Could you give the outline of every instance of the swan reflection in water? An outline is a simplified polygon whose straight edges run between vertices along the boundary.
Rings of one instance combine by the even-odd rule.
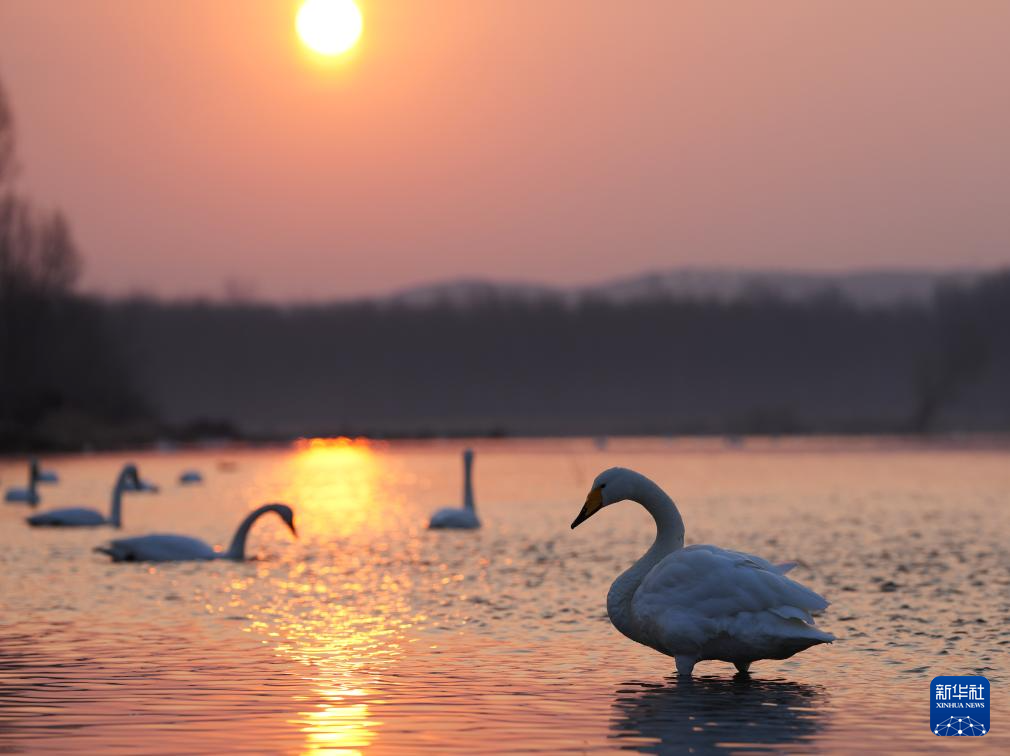
[[[779,746],[812,740],[825,726],[824,713],[828,698],[822,687],[786,681],[758,680],[738,675],[733,678],[671,679],[668,684],[660,685],[642,682],[628,682],[616,690],[611,737],[618,739],[634,738],[636,742],[623,744],[623,748],[644,753],[713,753],[745,750],[749,752],[779,750]]]

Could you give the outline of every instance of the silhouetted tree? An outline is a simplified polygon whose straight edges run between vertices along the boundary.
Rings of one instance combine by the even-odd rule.
[[[11,192],[0,198],[0,296],[62,297],[68,295],[80,272],[80,258],[68,225],[61,212],[43,213],[35,210],[26,200]]]
[[[1,82],[0,84],[0,189],[4,188],[7,182],[12,179],[15,168],[14,156],[15,151],[13,117]]]
[[[82,263],[69,226],[62,213],[37,210],[15,187],[15,131],[9,103],[0,88],[0,448],[18,449],[45,443],[52,430],[43,431],[42,426],[60,412],[75,414],[77,426],[86,433],[89,423],[116,421],[137,412],[139,406],[105,336],[104,310],[73,293]],[[89,439],[68,437],[67,442],[79,443]]]
[[[982,377],[993,360],[1001,357],[1005,360],[1010,344],[1010,271],[985,278],[973,286],[948,288],[937,293],[932,313],[932,323],[935,333],[929,352],[918,363],[916,402],[910,421],[911,430],[923,433],[932,429],[940,413],[951,404],[974,382]]]
[[[928,353],[921,358],[917,366],[915,386],[915,402],[909,425],[911,432],[925,433],[933,428],[940,412],[957,398],[959,392],[982,373],[989,359],[989,345],[977,323],[966,317],[964,312],[941,312],[936,313],[936,339]]]
[[[914,379],[925,354],[935,360],[926,421],[915,428],[1010,429],[1010,275],[1003,275],[947,301],[892,307],[859,308],[833,295],[793,303],[765,295],[729,302],[661,300],[630,303],[490,300],[465,306],[409,306],[362,303],[281,307],[258,304],[124,302],[108,304],[110,321],[148,395],[169,421],[181,425],[205,416],[232,420],[240,430],[285,433],[488,433],[498,428],[510,434],[735,432],[758,433],[905,431],[923,403]]]

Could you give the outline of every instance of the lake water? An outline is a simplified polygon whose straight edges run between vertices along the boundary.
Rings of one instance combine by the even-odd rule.
[[[294,753],[677,752],[1010,752],[1010,668],[1010,449],[993,443],[911,445],[889,440],[679,441],[620,439],[603,446],[586,440],[476,442],[476,504],[486,526],[480,532],[429,532],[424,527],[430,510],[460,501],[461,443],[305,444],[288,450],[72,456],[45,460],[63,476],[61,485],[45,487],[41,509],[79,503],[106,509],[111,482],[123,461],[132,459],[163,491],[127,497],[123,533],[178,532],[226,545],[243,514],[263,501],[292,502],[300,537],[295,541],[277,519],[262,519],[248,544],[255,561],[160,565],[115,564],[93,551],[113,530],[31,531],[23,522],[25,506],[0,506],[0,753],[69,749],[131,753],[272,752]],[[841,638],[784,661],[758,662],[749,682],[734,679],[731,665],[702,662],[692,683],[676,682],[673,660],[621,637],[605,617],[605,595],[613,579],[651,544],[653,522],[640,506],[623,502],[570,531],[594,475],[615,463],[639,469],[664,486],[681,507],[689,543],[712,543],[801,564],[792,575],[834,602],[818,623]],[[970,744],[929,732],[929,680],[940,674],[982,674],[992,684],[992,732]],[[190,466],[205,472],[205,485],[180,488],[174,478]],[[0,464],[3,486],[21,483],[25,472],[10,459]]]

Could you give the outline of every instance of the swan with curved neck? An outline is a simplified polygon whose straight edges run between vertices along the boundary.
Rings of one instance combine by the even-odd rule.
[[[96,510],[88,508],[65,508],[43,512],[26,518],[28,525],[54,527],[82,527],[108,525],[118,528],[122,526],[122,497],[125,492],[134,492],[156,490],[153,486],[141,481],[136,465],[126,464],[117,477],[111,493],[110,511],[107,517]]]
[[[475,507],[472,480],[472,470],[474,454],[471,449],[466,449],[463,453],[464,472],[463,487],[463,506],[459,508],[442,508],[431,515],[428,528],[433,529],[472,529],[479,528],[481,524],[476,514]]]
[[[164,562],[169,561],[205,561],[221,559],[244,561],[246,542],[250,531],[255,522],[263,515],[272,512],[277,514],[293,534],[297,536],[292,508],[285,504],[273,503],[263,505],[247,515],[239,525],[227,551],[217,551],[200,539],[187,536],[171,534],[154,534],[138,537],[114,540],[107,546],[95,550],[107,554],[116,562],[129,561]]]
[[[12,487],[7,489],[4,496],[6,503],[24,503],[34,507],[40,503],[41,497],[37,489],[38,483],[46,483],[55,482],[54,474],[42,470],[36,459],[30,459],[28,467],[28,485],[24,487]]]
[[[784,575],[794,564],[775,565],[759,557],[708,545],[684,546],[685,527],[674,501],[655,483],[640,473],[624,468],[610,468],[597,477],[583,507],[571,525],[573,529],[609,505],[626,500],[637,502],[653,516],[657,531],[654,542],[644,555],[613,582],[607,597],[607,612],[614,626],[628,638],[675,658],[678,673],[689,677],[697,661],[720,660],[733,663],[742,674],[747,672],[751,663],[760,659],[785,659],[812,646],[833,641],[835,637],[816,628],[812,617],[827,608],[827,600]]]

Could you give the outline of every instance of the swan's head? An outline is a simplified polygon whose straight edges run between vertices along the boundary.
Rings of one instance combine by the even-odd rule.
[[[573,529],[606,506],[634,497],[636,484],[639,477],[637,473],[625,468],[615,467],[604,471],[595,479],[581,511],[571,525]]]
[[[137,466],[131,463],[124,466],[121,476],[124,486],[127,490],[141,490],[141,483]]]
[[[123,489],[127,491],[140,492],[158,492],[157,486],[141,478],[137,466],[132,463],[125,465],[121,474],[121,478]]]
[[[294,514],[292,508],[285,504],[275,504],[270,506],[281,518],[284,523],[288,526],[293,536],[297,537],[297,533],[294,521]]]

